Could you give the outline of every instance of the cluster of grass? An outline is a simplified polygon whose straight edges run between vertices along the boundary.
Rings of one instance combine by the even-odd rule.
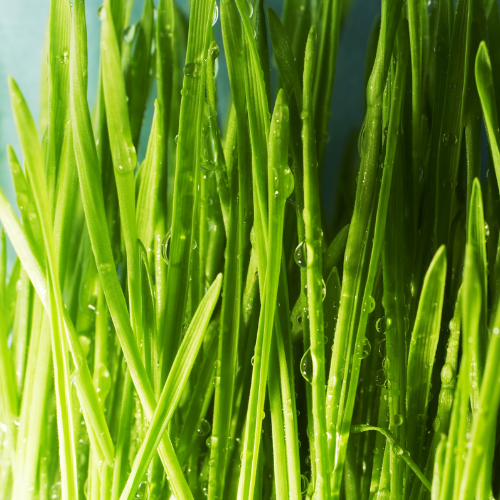
[[[321,169],[332,168],[325,149],[338,39],[349,0],[285,0],[281,19],[260,0],[191,0],[188,20],[172,0],[145,0],[141,20],[129,26],[132,0],[105,0],[99,12],[102,28],[98,96],[91,115],[87,100],[87,44],[84,0],[51,0],[43,96],[42,125],[38,131],[18,85],[10,79],[11,101],[24,161],[9,146],[8,159],[17,197],[19,218],[1,191],[2,252],[0,262],[0,498],[5,499],[121,500],[130,499],[272,499],[487,500],[500,494],[500,445],[496,430],[500,397],[500,193],[500,10],[497,0],[383,0],[369,43],[366,67],[366,116],[357,141],[349,141],[342,164],[334,220],[327,219],[320,194]],[[216,22],[221,26],[231,90],[229,119],[217,118],[216,76],[219,52],[212,32]],[[136,154],[148,96],[155,80],[158,95],[144,161],[138,167]],[[278,95],[271,93],[270,52],[277,64]],[[6,233],[18,258],[8,274]],[[481,148],[482,126],[487,132],[488,147]],[[489,166],[481,183],[481,165]]]

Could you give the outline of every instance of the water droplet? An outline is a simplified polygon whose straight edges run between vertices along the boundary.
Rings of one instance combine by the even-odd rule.
[[[307,382],[312,383],[312,374],[313,376],[312,358],[310,348],[308,348],[306,352],[304,354],[301,360],[300,367],[301,373],[304,378]]]
[[[485,222],[484,230],[485,232],[485,241],[489,241],[488,240],[490,234],[490,230],[489,226],[487,222]]]
[[[220,50],[217,44],[214,43],[211,47],[210,54],[212,60],[216,60],[219,56],[220,54]]]
[[[303,120],[307,119],[309,115],[308,111],[304,110],[305,111],[302,111],[300,116],[302,120]]]
[[[209,436],[206,440],[206,444],[207,448],[209,448],[210,449],[212,445],[212,438],[210,437]]]
[[[246,0],[246,5],[248,13],[249,18],[252,18],[254,12],[254,8],[252,3],[248,0]]]
[[[370,313],[375,309],[376,303],[375,299],[371,296],[369,298],[368,305],[368,309]]]
[[[99,18],[101,21],[105,19],[106,19],[106,10],[104,6],[105,5],[101,5],[98,9],[97,14]]]
[[[182,332],[185,333],[186,333],[189,327],[190,326],[186,323],[185,322],[182,326]]]
[[[309,481],[306,476],[302,475],[301,476],[301,494],[305,494],[307,492],[309,485]]]
[[[380,317],[376,322],[376,326],[375,324],[376,330],[380,333],[385,333],[386,327],[386,318],[384,317]]]
[[[149,484],[147,481],[143,481],[139,484],[135,497],[136,499],[145,500],[149,495]]]
[[[444,133],[443,136],[442,141],[445,146],[451,146],[457,144],[458,140],[456,135],[449,133]]]
[[[199,424],[197,430],[198,435],[203,436],[204,436],[208,435],[211,429],[211,424],[205,419],[203,419]]]
[[[62,487],[61,482],[57,482],[52,485],[50,492],[50,499],[57,500],[61,499],[62,497]]]
[[[439,400],[439,407],[446,412],[450,411],[453,403],[454,395],[453,390],[449,388],[444,388],[441,392]]]
[[[255,356],[252,356],[251,361],[251,365],[254,366]]]
[[[363,343],[362,345],[358,345],[357,354],[360,359],[364,359],[368,357],[371,352],[371,345],[368,339],[365,338]]]
[[[395,455],[398,456],[402,456],[404,452],[403,448],[400,446],[396,444],[392,446],[392,449]]]
[[[322,301],[324,301],[326,296],[326,285],[324,280],[322,280]]]
[[[358,139],[358,151],[360,158],[363,156],[363,148],[364,136],[366,124],[367,123],[363,122],[362,126]]]
[[[441,379],[443,386],[450,385],[454,379],[455,373],[453,366],[449,363],[445,363],[441,371]]]
[[[176,135],[175,135],[174,139],[174,143],[177,144],[178,142],[178,137],[180,136]]]
[[[185,64],[183,71],[184,75],[188,77],[196,77],[197,75],[197,64],[194,62],[190,62]]]
[[[67,64],[67,63],[69,59],[69,55],[68,51],[64,51],[62,55],[59,58],[59,62],[62,64]]]
[[[376,385],[380,387],[384,386],[386,378],[385,377],[385,371],[382,369],[380,369],[376,372],[375,377],[375,381]]]
[[[216,163],[208,160],[201,163],[200,164],[200,169],[204,171],[217,171],[218,169],[218,167]]]
[[[307,247],[305,242],[300,242],[302,243],[299,243],[295,250],[294,256],[296,264],[302,269],[308,268],[307,267]]]
[[[136,28],[136,24],[133,24],[124,29],[123,38],[126,43],[131,43],[133,40],[135,36]]]
[[[170,246],[171,238],[171,231],[170,229],[162,241],[161,250],[161,254],[164,261],[168,266],[169,263]]]
[[[386,357],[386,339],[382,339],[379,343],[378,347],[378,351],[379,355],[382,359]]]
[[[217,3],[215,3],[215,4],[212,21],[212,26],[214,26],[218,20],[219,16],[219,9]]]
[[[436,432],[438,432],[440,428],[441,424],[441,420],[439,416],[437,416],[434,421],[433,424],[433,430]]]
[[[397,427],[402,425],[404,419],[403,419],[402,415],[398,414],[395,414],[394,417],[394,425]]]
[[[188,89],[183,87],[180,92],[182,96],[187,96],[189,93]]]

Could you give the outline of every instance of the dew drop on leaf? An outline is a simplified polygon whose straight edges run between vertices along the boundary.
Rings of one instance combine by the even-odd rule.
[[[212,60],[216,60],[219,56],[220,54],[220,50],[218,45],[214,43],[210,50],[210,55],[212,59]]]
[[[309,481],[306,476],[302,475],[301,476],[301,494],[305,494],[307,492],[309,485]]]
[[[453,367],[450,363],[445,363],[441,371],[441,381],[444,386],[451,384],[453,380],[455,373]]]
[[[305,242],[300,242],[302,243],[299,243],[295,250],[294,256],[296,264],[302,269],[308,268],[307,267],[307,247]]]
[[[382,318],[377,319],[375,326],[377,331],[380,333],[385,333],[386,327],[386,321],[385,317],[380,317]]]
[[[104,6],[105,5],[101,5],[98,9],[97,14],[99,18],[101,21],[105,19],[106,19],[106,10]]]
[[[219,8],[216,2],[215,4],[212,21],[212,26],[213,26],[217,23],[219,16]]]
[[[368,357],[371,352],[371,345],[368,339],[365,338],[363,344],[358,346],[357,353],[357,354],[360,359],[364,359]]]
[[[434,419],[433,426],[433,430],[436,432],[438,432],[440,428],[441,424],[441,420],[439,416],[438,416]]]
[[[376,385],[380,387],[384,386],[385,382],[385,373],[384,369],[380,369],[376,372],[375,377],[375,381]]]
[[[364,136],[366,124],[367,123],[363,122],[362,126],[358,139],[358,152],[361,159],[363,155],[363,148]]]
[[[246,5],[248,13],[249,18],[252,18],[254,11],[253,5],[250,0],[246,0]]]
[[[200,169],[203,171],[216,171],[218,170],[217,165],[214,161],[207,160],[200,163]]]
[[[197,67],[195,62],[188,62],[190,63],[186,63],[183,70],[184,75],[188,77],[195,77],[197,72]]]
[[[395,416],[394,414],[394,425],[397,427],[402,425],[404,419],[403,418],[400,414],[396,414]]]
[[[453,134],[449,133],[444,133],[443,136],[442,141],[445,146],[450,146],[455,145],[458,141],[457,136]]]
[[[135,34],[136,30],[136,26],[137,25],[133,24],[124,29],[123,38],[126,43],[130,43],[133,41]]]
[[[312,383],[312,360],[310,348],[304,353],[304,354],[301,360],[300,367],[301,373],[304,378],[307,382]]]
[[[147,481],[143,481],[139,484],[135,497],[135,499],[140,500],[144,500],[148,498],[149,494],[149,484]]]
[[[57,482],[52,485],[50,492],[50,499],[57,500],[58,500],[62,498],[62,487],[61,482]]]
[[[203,419],[199,424],[197,430],[198,435],[203,436],[204,436],[208,435],[211,429],[211,424],[205,419]]]
[[[59,62],[62,64],[67,64],[69,58],[69,54],[68,51],[64,51],[62,55],[59,58]]]
[[[379,355],[382,359],[386,357],[386,339],[382,339],[379,343],[378,347],[378,351]]]
[[[170,244],[171,236],[171,231],[170,229],[162,241],[161,250],[161,254],[164,261],[168,266],[169,263]]]

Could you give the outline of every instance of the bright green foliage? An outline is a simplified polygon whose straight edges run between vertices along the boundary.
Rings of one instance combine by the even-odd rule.
[[[285,0],[281,18],[261,0],[190,0],[188,17],[174,0],[143,0],[140,20],[130,25],[132,0],[105,0],[101,9],[100,69],[95,110],[88,106],[85,0],[50,0],[41,131],[37,129],[19,86],[9,78],[12,107],[22,150],[7,150],[20,217],[0,191],[0,499],[209,500],[486,500],[499,498],[500,314],[500,5],[494,0],[383,0],[367,50],[365,115],[356,152],[353,139],[346,147],[333,220],[328,219],[322,194],[322,172],[336,167],[325,153],[339,38],[350,0]],[[158,92],[144,160],[139,166],[137,155],[150,90]],[[217,94],[217,64],[227,65],[231,96]],[[217,100],[227,97],[230,109],[226,122],[217,116]],[[222,63],[213,34],[220,22],[225,58]],[[7,236],[18,257],[8,270]],[[481,148],[482,123],[486,131],[488,149]]]

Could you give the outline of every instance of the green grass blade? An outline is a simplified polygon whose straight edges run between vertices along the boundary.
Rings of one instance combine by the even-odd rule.
[[[26,179],[13,148],[9,145],[7,149],[9,164],[16,194],[17,203],[19,208],[24,229],[26,231],[29,240],[35,243],[32,249],[33,252],[38,253],[38,258],[41,262],[45,256],[43,249],[43,241],[40,224],[37,216],[36,218],[36,208],[32,190]]]
[[[178,345],[184,321],[184,310],[187,299],[190,259],[192,244],[192,224],[197,173],[199,166],[199,159],[197,153],[200,147],[199,138],[203,105],[204,61],[209,42],[210,30],[214,8],[214,0],[204,1],[196,0],[191,7],[187,49],[182,91],[183,95],[180,108],[178,137],[176,155],[176,163],[169,263],[167,280],[165,329],[170,333],[166,338],[164,349],[166,368],[170,367]]]
[[[293,92],[297,101],[298,109],[302,110],[302,90],[298,71],[294,60],[294,56],[288,35],[275,12],[269,6],[267,10],[268,15],[270,35],[274,53],[279,70],[283,87],[287,93],[288,99],[291,100]]]
[[[205,436],[206,432],[201,424],[204,423],[205,416],[213,395],[214,389],[213,381],[215,376],[217,363],[218,339],[216,333],[219,329],[218,325],[216,322],[214,327],[208,326],[215,330],[207,345],[204,345],[203,354],[204,355],[203,362],[199,370],[196,384],[193,390],[188,407],[186,410],[184,421],[179,437],[179,445],[178,452],[179,460],[182,464],[186,463],[189,453],[192,452],[194,443],[198,436]],[[205,334],[208,338],[209,333]]]
[[[238,499],[252,498],[255,488],[262,422],[271,340],[279,278],[283,230],[285,201],[293,189],[293,175],[288,167],[288,121],[289,117],[285,94],[282,90],[275,105],[269,143],[269,225],[267,231],[268,239],[267,243],[268,247],[278,249],[269,255],[265,277],[265,282],[259,267],[261,286],[263,293],[258,335],[255,350],[250,397],[247,414],[242,464],[238,492]],[[259,258],[264,257],[264,253],[258,252]],[[262,266],[261,260],[258,266]]]
[[[219,275],[212,285],[200,304],[192,320],[177,354],[168,377],[142,446],[134,461],[134,464],[126,485],[121,495],[122,499],[132,498],[161,439],[169,420],[173,413],[185,386],[212,315],[214,309],[219,297],[222,283],[222,275]]]
[[[59,0],[52,0],[50,4],[49,24],[48,73],[48,115],[47,142],[48,146],[47,165],[47,183],[49,199],[53,207],[55,206],[56,192],[56,186],[58,179],[60,158],[63,146],[67,117],[69,113],[69,53],[71,22],[71,9],[67,2]]]
[[[425,12],[422,11],[423,0],[410,0],[408,3],[408,18],[410,38],[412,86],[412,120],[411,124],[412,142],[411,156],[412,160],[413,182],[413,188],[414,203],[417,204],[418,200],[419,172],[422,167],[421,148],[421,138],[422,106],[423,97],[422,93],[423,81],[423,44],[424,16]]]
[[[286,500],[290,498],[288,479],[288,467],[285,440],[283,405],[281,396],[279,370],[280,371],[277,342],[276,338],[277,334],[276,329],[273,333],[270,355],[268,378],[268,383],[269,403],[271,416],[272,434],[273,455],[276,497],[277,500]]]
[[[443,472],[445,462],[446,452],[446,442],[445,435],[441,434],[438,446],[436,451],[433,474],[432,479],[432,491],[431,500],[439,500],[440,496],[440,492]]]
[[[229,446],[231,414],[234,396],[234,382],[236,377],[240,322],[243,269],[240,254],[242,250],[241,233],[239,227],[244,222],[240,220],[241,211],[239,205],[239,169],[235,161],[227,175],[216,171],[218,189],[222,211],[226,211],[226,243],[224,269],[224,281],[219,340],[215,393],[212,441],[210,452],[209,486],[208,495],[209,500],[222,497],[225,477],[221,477],[220,470],[225,470]],[[216,110],[213,54],[219,50],[213,41],[208,51],[207,78],[207,89],[210,117],[212,121],[211,134],[215,137],[218,158],[224,157],[216,120]],[[222,194],[222,186],[229,188],[226,196]],[[227,195],[229,207],[224,207],[224,199]]]
[[[8,345],[8,333],[6,322],[6,315],[0,321],[0,375],[2,411],[9,434],[7,441],[12,457],[12,466],[15,467],[15,455],[17,432],[15,424],[18,417],[18,409],[17,386],[15,375],[13,368],[12,352]],[[0,305],[4,311],[5,305],[5,301],[7,261],[7,243],[3,227],[0,234],[1,244],[0,269]]]
[[[478,387],[474,390],[472,395],[473,401],[473,410],[477,409],[478,399],[479,394],[478,390],[481,384],[482,375],[486,358],[486,353],[488,341],[487,320],[487,267],[485,237],[485,226],[481,188],[478,179],[474,179],[472,190],[470,205],[470,213],[468,223],[468,243],[474,250],[473,254],[477,260],[476,267],[481,288],[481,310],[479,324],[479,333],[472,346],[472,355],[477,371],[477,383]]]
[[[486,44],[482,42],[477,53],[475,65],[475,77],[482,108],[484,121],[493,163],[497,181],[500,179],[500,137],[499,124],[497,112],[497,104],[495,96],[495,90],[491,62]],[[492,301],[494,311],[499,307],[500,297],[500,288],[499,284],[500,276],[500,254],[497,250],[497,255],[495,263],[492,287],[493,293]]]
[[[127,278],[129,290],[130,311],[132,324],[135,332],[139,331],[141,322],[139,254],[137,244],[134,173],[137,162],[136,152],[132,140],[124,79],[122,74],[119,47],[112,18],[110,1],[106,0],[101,13],[102,22],[101,33],[102,74],[109,138],[119,202],[122,233],[125,243],[127,259]]]
[[[325,354],[323,306],[322,249],[321,213],[319,191],[319,173],[316,152],[316,146],[313,134],[313,125],[314,121],[312,96],[313,82],[316,60],[316,30],[312,27],[308,39],[304,67],[304,87],[302,116],[303,120],[302,133],[303,142],[304,186],[304,217],[307,254],[307,292],[310,326],[310,352],[312,363],[311,383],[312,387],[312,403],[314,443],[316,461],[315,494],[320,498],[330,496],[328,444],[326,422],[325,379]]]
[[[425,470],[426,476],[429,480],[433,480],[433,495],[435,490],[432,473],[436,474],[435,464],[441,462],[439,474],[442,475],[444,465],[444,448],[441,444],[442,440],[441,436],[449,431],[451,418],[453,401],[457,380],[459,346],[462,318],[462,293],[460,288],[455,306],[454,316],[450,322],[450,334],[445,362],[441,370],[441,386],[439,394],[437,412],[436,417],[433,423],[434,433],[430,447]],[[419,485],[414,485],[411,494],[411,500],[419,499],[419,494],[422,495],[422,491]],[[441,451],[442,457],[439,450],[440,445],[442,449]]]
[[[98,433],[100,444],[108,462],[112,463],[113,447],[103,414],[96,404],[97,398],[79,340],[72,326],[62,300],[59,284],[59,271],[64,272],[59,261],[62,246],[66,240],[61,233],[68,218],[64,219],[64,215],[56,218],[54,231],[52,227],[50,210],[47,213],[49,201],[44,190],[45,182],[41,157],[42,152],[40,147],[30,147],[30,152],[26,158],[33,184],[36,188],[33,192],[33,197],[39,217],[48,263],[46,281],[53,283],[57,309],[59,334],[61,334],[60,347],[55,347],[55,354],[59,356],[65,355],[65,349],[58,354],[58,348],[62,349],[65,344],[62,336],[65,329],[75,367],[74,382],[78,389],[79,397],[83,406],[93,425]],[[23,124],[26,134],[20,138],[25,151],[28,143],[33,144],[37,137],[33,122],[17,85],[13,82],[11,86],[14,97],[19,104],[19,108],[15,107],[18,124]],[[63,171],[67,171],[68,150],[63,148],[62,162],[64,162]],[[38,290],[45,306],[49,307],[50,303],[43,289]],[[57,239],[57,248],[53,242],[53,230]],[[61,198],[66,197],[72,193],[62,192]],[[43,279],[43,288],[50,290]],[[63,179],[61,187],[68,187]],[[56,311],[51,311],[52,316]],[[57,327],[52,323],[52,328]],[[62,363],[63,359],[58,360]]]
[[[347,239],[349,231],[349,225],[345,225],[339,232],[335,237],[330,245],[324,254],[322,261],[323,261],[323,277],[328,277],[333,269],[334,267],[338,267],[341,265],[343,256],[346,246]]]
[[[473,423],[472,433],[469,450],[466,460],[461,483],[459,500],[474,498],[476,483],[482,467],[492,468],[492,455],[488,453],[487,448],[491,446],[490,438],[496,431],[496,417],[500,401],[500,388],[497,365],[500,354],[500,316],[497,310],[492,324],[493,326],[480,393],[477,413]],[[491,494],[490,485],[487,484],[488,494]]]
[[[365,228],[368,227],[372,206],[377,171],[381,137],[381,106],[383,90],[388,67],[388,62],[400,13],[400,3],[394,3],[389,6],[385,3],[376,61],[367,90],[368,107],[364,134],[362,162],[358,176],[365,181],[357,184],[356,202],[347,240],[344,262],[344,272],[342,284],[342,300],[340,306],[336,332],[348,332],[350,328],[355,328],[355,312],[358,307],[356,298],[361,276],[361,268],[367,264],[363,262],[365,242]],[[327,418],[329,424],[338,422],[338,407],[341,398],[342,380],[346,363],[346,356],[352,351],[354,339],[343,333],[336,335],[329,378],[329,392],[332,396],[331,411]],[[335,433],[341,429],[335,429]]]
[[[407,373],[407,392],[406,407],[408,427],[417,431],[407,433],[406,443],[409,453],[416,458],[418,463],[420,443],[424,439],[425,423],[427,416],[428,402],[432,371],[435,359],[437,345],[439,338],[446,272],[446,257],[445,248],[441,247],[436,254],[428,270],[425,278],[409,349]]]
[[[15,120],[30,176],[35,187],[34,198],[41,225],[47,259],[47,269],[48,273],[46,293],[50,310],[54,363],[56,374],[56,383],[59,428],[63,491],[63,498],[77,498],[76,459],[73,437],[73,425],[71,420],[70,411],[71,400],[69,392],[69,366],[63,333],[64,329],[63,306],[62,299],[56,267],[52,228],[51,213],[47,192],[43,158],[36,128],[26,103],[16,83],[11,77],[9,84]]]
[[[93,251],[110,314],[116,329],[131,376],[148,418],[152,417],[156,404],[153,392],[146,373],[130,322],[127,308],[116,270],[107,227],[99,168],[86,97],[87,83],[85,78],[87,62],[86,53],[86,32],[83,3],[77,0],[73,8],[73,26],[71,50],[74,56],[70,61],[70,91],[75,151],[83,203]],[[182,473],[168,436],[165,436],[160,447],[160,452],[163,462],[170,472],[169,476],[175,489],[190,498],[189,489]]]
[[[355,433],[363,432],[371,430],[376,430],[385,436],[393,451],[396,455],[402,458],[413,471],[418,478],[429,491],[431,490],[431,485],[427,479],[418,467],[414,460],[411,457],[407,450],[403,449],[387,429],[365,425],[360,425],[352,427],[352,432]]]
[[[143,9],[141,17],[138,23],[128,28],[127,37],[124,37],[124,42],[127,42],[133,31],[134,36],[132,37],[133,49],[131,56],[130,64],[127,68],[124,76],[125,80],[126,95],[128,96],[128,108],[130,120],[130,128],[132,141],[134,145],[138,145],[146,107],[149,96],[152,83],[152,67],[154,63],[154,55],[152,44],[154,37],[154,4],[152,0],[146,0],[143,5]],[[118,34],[122,33],[118,27]]]
[[[470,2],[461,0],[457,5],[452,37],[446,82],[446,92],[444,93],[443,114],[440,130],[440,138],[437,157],[438,170],[437,175],[437,214],[435,218],[436,244],[447,244],[448,240],[452,217],[451,210],[455,196],[455,187],[458,175],[458,169],[462,140],[462,133],[464,122],[466,98],[466,92],[468,85],[468,72],[469,66],[467,57],[469,53],[472,16]]]
[[[361,255],[359,266],[364,266],[368,263],[363,291],[358,290],[363,302],[358,301],[357,307],[361,307],[358,324],[348,324],[348,347],[345,352],[346,359],[339,359],[339,343],[334,343],[330,373],[328,392],[330,406],[327,410],[327,421],[330,426],[330,436],[337,435],[332,480],[332,495],[338,495],[340,490],[343,466],[346,455],[350,424],[352,417],[357,386],[359,378],[361,362],[365,356],[366,348],[370,353],[369,341],[365,340],[368,317],[374,308],[373,290],[379,264],[385,232],[386,220],[392,180],[392,172],[395,164],[396,150],[402,105],[402,95],[394,93],[388,128],[388,143],[382,177],[382,183],[379,196],[374,196],[372,213],[367,221],[369,230],[366,240],[371,241],[371,227],[375,218],[372,249],[370,258]],[[398,41],[398,53],[401,63],[397,69],[394,86],[402,87],[405,79],[407,63],[405,52],[406,28],[403,23],[400,30],[401,37]],[[336,380],[339,367],[344,363],[347,368],[342,375],[342,385]],[[334,448],[333,438],[330,438],[329,453],[332,458]],[[362,242],[364,252],[370,251],[370,243]],[[373,130],[374,135],[372,140],[380,139],[379,130]],[[344,296],[340,306],[339,319],[341,315]],[[339,321],[337,325],[337,332],[343,325]],[[372,143],[371,147],[378,148],[378,143]],[[340,390],[342,386],[348,388],[347,392]],[[346,267],[343,274],[346,282]],[[371,165],[377,176],[375,165]],[[377,206],[376,216],[372,214]],[[357,268],[356,273],[362,272]],[[344,281],[342,291],[344,294]]]
[[[318,150],[318,158],[320,165],[322,164],[326,143],[330,104],[333,88],[336,66],[336,60],[339,41],[342,11],[345,0],[326,0],[322,2],[321,23],[321,27],[318,19],[317,25],[319,32],[319,38],[317,62],[315,70],[314,84],[313,111],[315,119],[315,125],[316,135],[319,139]]]

